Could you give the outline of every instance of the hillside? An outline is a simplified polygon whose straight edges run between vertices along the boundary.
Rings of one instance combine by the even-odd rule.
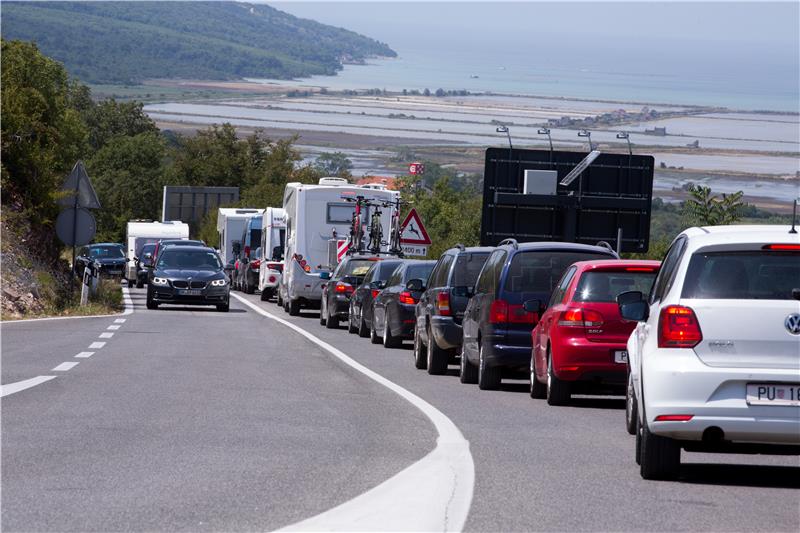
[[[397,54],[385,44],[350,31],[295,17],[266,5],[227,2],[2,2],[2,36],[6,39],[18,39],[36,42],[42,52],[64,63],[70,75],[90,83],[135,83],[148,78],[230,79],[247,77],[284,79],[318,74],[331,75],[341,68],[342,62],[360,61],[373,56],[393,57]]]

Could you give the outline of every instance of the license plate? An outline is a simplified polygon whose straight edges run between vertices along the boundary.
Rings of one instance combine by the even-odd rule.
[[[800,384],[779,384],[757,383],[748,383],[746,389],[746,400],[748,404],[753,405],[799,406],[800,406]]]
[[[615,363],[617,363],[624,364],[628,362],[628,352],[626,351],[615,351],[614,354],[614,359]]]
[[[202,295],[202,290],[196,289],[183,289],[185,290],[180,290],[179,289],[178,294],[184,296],[198,296]]]

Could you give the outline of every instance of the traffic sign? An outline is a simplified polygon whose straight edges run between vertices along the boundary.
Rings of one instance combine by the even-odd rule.
[[[78,161],[65,181],[62,187],[62,191],[69,193],[58,200],[59,205],[66,207],[78,207],[92,209],[99,209],[101,206],[82,161]]]
[[[430,239],[420,217],[414,208],[412,208],[401,225],[401,237],[400,239],[401,245],[417,245],[426,246],[432,244]]]
[[[428,246],[414,245],[402,245],[401,247],[402,251],[405,256],[427,257]]]
[[[58,238],[67,246],[82,246],[88,244],[94,238],[96,231],[96,222],[94,217],[91,212],[84,208],[78,207],[77,209],[73,208],[64,209],[57,217],[55,227]]]
[[[337,240],[337,262],[341,262],[342,259],[346,254],[349,249],[349,240]]]
[[[423,163],[419,162],[414,162],[409,165],[409,174],[414,175],[423,175],[424,173],[425,168]]]

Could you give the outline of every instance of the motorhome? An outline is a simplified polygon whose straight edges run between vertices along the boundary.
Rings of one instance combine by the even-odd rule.
[[[261,262],[258,287],[262,300],[269,300],[277,290],[282,276],[285,245],[286,223],[286,213],[284,209],[268,207],[265,211],[262,220],[261,245]]]
[[[283,207],[286,213],[286,238],[284,260],[284,270],[279,291],[279,297],[285,309],[292,315],[298,315],[301,308],[319,308],[324,280],[320,278],[320,273],[332,271],[333,266],[329,258],[329,241],[348,239],[356,202],[349,202],[345,199],[361,196],[380,202],[393,202],[399,198],[399,192],[355,186],[340,178],[322,178],[317,185],[294,183],[287,184],[284,193]],[[389,239],[392,208],[381,208],[381,225],[385,241]],[[362,224],[369,224],[374,207],[364,207],[361,212]]]
[[[242,246],[241,239],[248,221],[252,217],[262,215],[265,209],[237,208],[218,208],[218,216],[217,227],[219,238],[218,247],[220,251],[220,257],[225,265],[229,264],[232,260],[235,260],[234,246],[234,242],[239,242],[239,246]]]
[[[155,243],[162,239],[189,239],[189,225],[180,221],[157,222],[136,220],[128,222],[126,230],[126,259],[125,278],[130,288],[137,282],[136,258],[138,258],[145,244]]]

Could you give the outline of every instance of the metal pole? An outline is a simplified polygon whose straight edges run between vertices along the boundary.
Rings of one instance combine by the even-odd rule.
[[[617,236],[616,251],[618,255],[622,252],[621,247],[622,249],[622,239],[623,231],[621,227],[619,227],[617,231]]]
[[[72,253],[72,265],[73,275],[70,276],[70,293],[72,293],[74,289],[74,278],[76,250],[75,242],[77,237],[77,220],[78,196],[81,179],[81,174],[79,174],[77,178],[76,182],[73,206],[73,212]]]

